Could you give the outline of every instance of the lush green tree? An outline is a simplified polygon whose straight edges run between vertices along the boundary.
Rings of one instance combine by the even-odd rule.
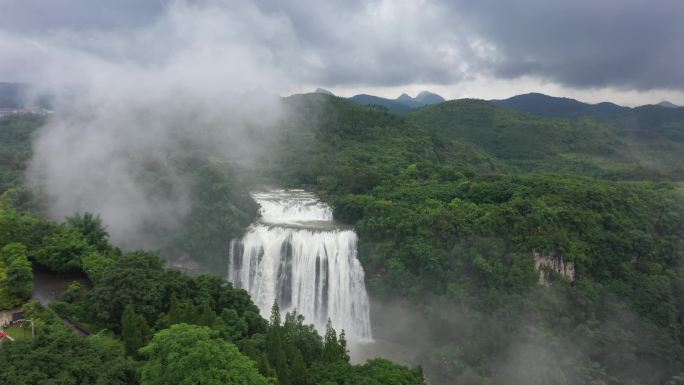
[[[271,310],[271,315],[269,321],[269,326],[266,338],[266,353],[271,366],[275,371],[277,375],[279,384],[290,385],[290,372],[286,352],[286,343],[281,322],[281,316],[278,304],[275,301]]]
[[[102,221],[99,215],[95,215],[91,213],[87,212],[83,214],[78,213],[73,216],[66,218],[66,225],[76,230],[83,235],[91,246],[95,247],[97,251],[105,252],[109,249],[108,234]]]
[[[110,249],[110,245],[108,239],[109,235],[104,226],[100,217],[87,212],[83,214],[77,213],[76,215],[67,218],[66,223],[69,227],[73,228],[83,235],[86,241],[96,250],[101,253],[107,253]]]
[[[61,273],[78,271],[82,270],[82,258],[93,250],[82,234],[76,230],[66,226],[59,226],[55,232],[43,238],[39,247],[35,252],[34,257],[36,262],[52,271]]]
[[[360,384],[365,385],[425,385],[421,368],[414,369],[410,369],[404,366],[396,364],[384,359],[373,359],[362,365],[350,365],[349,363],[339,360],[332,363],[317,363],[310,369],[310,381],[316,384],[345,385]]]
[[[199,315],[197,319],[197,324],[202,326],[206,326],[212,328],[219,328],[221,320],[216,314],[207,301],[204,301],[199,307]]]
[[[343,330],[340,335],[341,338],[338,340],[336,332],[332,326],[332,322],[329,318],[326,327],[326,332],[324,338],[324,342],[322,356],[323,361],[331,363],[338,361],[343,361],[348,362],[349,360],[348,352],[346,346],[346,341]]]
[[[11,200],[9,194],[3,193],[0,197],[0,247],[12,242],[22,242],[22,237],[19,224],[20,216],[14,208]]]
[[[121,335],[124,343],[126,354],[133,356],[137,354],[139,349],[148,342],[150,335],[150,330],[144,317],[135,313],[134,307],[130,304],[126,306],[122,315],[121,326]]]
[[[0,166],[0,195],[11,188],[19,187],[23,185],[25,168],[32,153],[31,139],[36,131],[45,121],[45,117],[36,115],[22,115],[6,117],[0,117]]]
[[[105,275],[105,273],[113,263],[113,258],[104,255],[98,252],[93,251],[88,253],[82,257],[81,264],[82,269],[88,277],[92,282],[100,282]]]
[[[423,374],[421,368],[409,369],[404,366],[393,363],[387,359],[377,358],[368,361],[366,364],[357,367],[357,371],[359,378],[358,384],[379,385],[420,384],[424,384]]]
[[[249,357],[256,363],[260,373],[266,377],[274,378],[277,376],[269,361],[267,351],[267,345],[266,336],[263,334],[255,334],[240,340],[239,343],[239,347],[242,352]]]
[[[116,258],[100,282],[88,294],[87,298],[88,306],[91,310],[93,318],[102,325],[117,331],[121,330],[120,323],[125,307],[130,304],[138,315],[143,316],[148,324],[154,324],[162,310],[165,289],[164,274],[161,260],[154,254],[143,252],[132,252]]]
[[[196,308],[190,300],[179,301],[174,291],[171,296],[170,304],[168,312],[158,321],[157,328],[159,329],[166,328],[174,324],[183,323],[195,324],[198,317],[197,310]]]
[[[157,332],[150,343],[140,351],[146,359],[140,370],[140,385],[147,385],[200,384],[215,385],[231,384],[242,385],[250,385],[269,384],[268,380],[259,373],[255,363],[241,353],[236,346],[220,338],[217,333],[206,327],[184,324],[176,324],[167,329]]]
[[[84,338],[58,324],[42,326],[36,338],[3,344],[0,348],[0,383],[11,384],[41,385],[46,384],[67,384],[71,385],[92,384],[131,385],[137,384],[134,365],[124,357],[122,348],[110,338],[102,335]]]
[[[288,355],[291,356],[295,354],[294,351],[299,351],[305,364],[309,366],[314,362],[321,359],[323,348],[323,342],[321,337],[318,333],[313,325],[304,323],[305,320],[303,316],[295,312],[287,313],[283,325],[283,333],[289,350]]]
[[[243,338],[248,336],[248,325],[246,320],[238,315],[237,310],[225,308],[220,315],[221,319],[221,333],[223,337],[232,342],[236,343]]]
[[[26,247],[22,244],[18,243],[11,243],[4,246],[0,251],[0,307],[10,307],[15,306],[30,298],[33,291],[33,279],[32,266],[28,260]]]
[[[347,347],[346,335],[344,330],[341,330],[338,341],[339,345],[340,358],[345,361],[349,362],[350,358],[349,353],[349,351]]]

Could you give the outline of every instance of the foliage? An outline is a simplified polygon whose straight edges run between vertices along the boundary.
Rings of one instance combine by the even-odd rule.
[[[320,364],[315,365],[312,369],[312,381],[317,384],[336,385],[350,385],[354,384],[371,385],[424,385],[422,372],[420,368],[414,369],[408,369],[384,359],[377,358],[369,361],[365,365],[352,366],[342,361],[337,361],[336,363]]]
[[[258,371],[254,363],[240,352],[236,346],[219,338],[217,334],[206,327],[183,324],[176,324],[155,334],[150,344],[143,348],[140,352],[148,359],[141,368],[141,385],[203,384],[212,385],[228,384],[249,385],[265,385],[269,383]]]
[[[100,284],[94,287],[88,294],[88,303],[93,313],[94,320],[106,327],[118,331],[122,329],[120,323],[126,305],[131,305],[136,313],[144,317],[147,322],[153,324],[162,309],[165,290],[163,279],[164,272],[162,268],[162,263],[158,256],[145,252],[134,252],[125,254],[114,260]]]
[[[67,218],[66,222],[68,226],[78,231],[95,250],[101,253],[106,253],[109,251],[108,234],[104,226],[100,217],[87,212],[83,214],[78,213],[74,216]]]
[[[36,262],[52,271],[63,273],[70,272],[80,271],[82,267],[82,258],[92,251],[92,247],[80,232],[72,228],[63,225],[56,228],[54,232],[44,238],[34,255]]]
[[[335,331],[332,326],[331,320],[329,319],[326,326],[326,332],[324,338],[324,343],[322,355],[323,361],[331,363],[342,361],[349,362],[349,357],[346,345],[346,341],[343,330],[341,331],[339,341]]]
[[[256,208],[237,174],[237,167],[232,164],[211,159],[207,161],[192,159],[180,167],[182,172],[187,173],[192,180],[191,197],[192,206],[189,213],[185,218],[181,226],[180,234],[175,238],[178,242],[171,243],[165,250],[170,257],[192,255],[194,260],[198,261],[210,271],[219,268],[223,268],[225,257],[229,252],[230,243],[224,240],[241,236],[256,214]]]
[[[129,355],[135,355],[141,347],[145,346],[150,337],[150,329],[144,317],[135,313],[131,304],[126,306],[122,315],[121,325],[122,331],[121,333],[126,353]]]
[[[245,178],[244,165],[198,155],[195,147],[169,160],[167,167],[146,169],[151,190],[163,190],[167,174],[187,177],[192,207],[180,230],[171,235],[163,229],[154,237],[166,257],[194,257],[206,267],[224,264],[230,237],[238,236],[257,211],[244,192],[259,178],[291,186],[315,188],[334,207],[336,218],[354,225],[360,235],[359,254],[374,299],[404,298],[417,304],[409,315],[430,331],[425,337],[410,330],[400,335],[420,354],[433,383],[572,383],[623,384],[677,383],[684,371],[684,272],[681,267],[683,214],[681,185],[674,183],[682,180],[681,156],[684,144],[682,120],[678,113],[647,107],[599,120],[588,118],[540,118],[472,100],[448,102],[398,116],[383,109],[361,106],[327,95],[301,95],[284,99],[288,113],[277,136],[257,137],[268,149],[257,160],[256,178]],[[262,319],[247,293],[213,276],[192,277],[164,269],[158,256],[143,252],[120,254],[107,243],[95,216],[59,225],[13,208],[26,200],[14,189],[0,201],[0,248],[13,242],[25,245],[28,258],[58,271],[85,271],[95,286],[86,294],[71,295],[57,307],[86,322],[121,333],[131,354],[145,341],[141,319],[158,333],[190,328],[201,333],[207,346],[234,344],[264,378],[283,384],[421,384],[422,372],[377,359],[362,365],[350,365],[342,330],[339,336],[330,328],[323,339],[297,314],[282,315],[276,305],[269,323]],[[536,263],[542,257],[573,266],[574,275],[551,270],[547,283],[540,285]],[[157,360],[148,373],[162,370]],[[14,161],[10,174],[23,165]]]
[[[270,324],[261,318],[259,311],[244,290],[234,288],[220,277],[204,275],[194,277],[166,269],[157,255],[142,251],[119,254],[107,242],[102,249],[109,250],[105,255],[93,250],[80,263],[92,278],[93,287],[72,283],[61,300],[45,308],[35,301],[25,305],[25,315],[34,321],[38,335],[37,339],[5,344],[0,347],[0,364],[7,366],[0,378],[11,383],[43,383],[50,378],[60,378],[60,383],[127,384],[180,383],[313,384],[314,378],[327,375],[326,365],[346,364],[347,383],[355,383],[364,369],[350,364],[343,331],[338,338],[330,326],[325,344],[313,326],[305,324],[303,316],[288,312],[283,323],[276,304]],[[69,325],[79,324],[92,332],[105,328],[118,334],[105,330],[84,339],[67,328],[61,317],[68,317]],[[17,243],[9,243],[0,253],[5,261],[9,256],[20,258],[28,249]],[[22,218],[40,224],[37,218],[10,210],[2,214],[18,223]],[[69,238],[51,238],[57,250],[64,247],[59,240],[69,243]],[[19,231],[5,233],[22,239],[32,239]],[[413,373],[410,369],[395,365],[393,371]],[[45,234],[54,234],[60,227],[53,224]],[[32,241],[40,251],[44,241]],[[382,374],[373,374],[381,382]]]
[[[531,327],[554,344],[570,346],[585,344],[576,355],[558,354],[567,361],[565,378],[583,377],[588,381],[651,383],[646,373],[658,373],[658,381],[664,382],[681,371],[683,362],[681,336],[684,329],[681,287],[682,229],[684,222],[681,190],[677,185],[645,181],[680,180],[681,157],[678,145],[683,121],[652,111],[637,111],[637,124],[634,119],[597,121],[592,119],[538,118],[475,100],[451,101],[409,113],[405,118],[324,95],[309,95],[287,99],[303,118],[294,118],[280,142],[282,159],[271,164],[284,185],[315,185],[321,195],[334,206],[336,218],[354,224],[360,236],[359,255],[375,298],[393,299],[398,293],[429,308],[433,297],[446,308],[470,309],[461,321],[446,319],[443,311],[428,312],[422,322],[441,331],[426,354],[453,358],[454,366],[425,362],[439,383],[467,382],[492,383],[497,365]],[[550,288],[540,288],[534,256],[553,259],[574,266],[574,275],[550,274]],[[632,321],[618,323],[600,307],[620,309]],[[589,336],[609,342],[606,349],[597,347]],[[622,361],[611,358],[625,350],[637,353],[623,357]],[[629,371],[624,366],[649,368]],[[571,330],[586,331],[581,338]]]
[[[32,136],[39,127],[43,125],[45,118],[40,116],[24,114],[10,117],[0,117],[0,166],[0,194],[12,188],[23,186],[23,175],[27,164],[32,154],[31,143]]]
[[[4,246],[0,251],[0,309],[7,308],[11,308],[19,305],[31,297],[33,290],[33,276],[32,267],[27,257],[27,251],[25,245],[18,243],[11,243]]]
[[[53,383],[66,384],[93,384],[124,385],[137,383],[133,363],[124,358],[119,342],[105,335],[97,335],[85,339],[59,325],[52,325],[41,329],[35,340],[25,340],[4,344],[0,349],[0,365],[3,369],[0,373],[0,384],[22,384],[33,385]]]

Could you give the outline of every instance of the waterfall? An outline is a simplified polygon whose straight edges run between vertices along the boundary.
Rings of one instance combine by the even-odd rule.
[[[331,208],[317,199],[315,195],[301,190],[273,190],[266,192],[256,192],[251,194],[260,207],[258,221],[250,226],[247,232],[241,240],[232,240],[231,247],[228,277],[236,286],[247,290],[265,318],[269,318],[272,302],[277,301],[282,312],[295,310],[305,317],[305,322],[312,323],[322,334],[329,318],[337,331],[344,329],[349,340],[363,341],[371,339],[369,315],[369,300],[365,289],[363,268],[357,258],[357,236],[353,229],[343,227],[334,222]]]

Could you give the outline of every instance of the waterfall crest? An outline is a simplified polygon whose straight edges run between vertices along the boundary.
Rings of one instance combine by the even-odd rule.
[[[365,289],[363,268],[357,258],[357,236],[353,229],[345,228],[334,223],[331,208],[317,199],[315,195],[301,190],[273,190],[266,192],[256,192],[251,195],[259,205],[259,220],[250,227],[242,239],[232,241],[228,277],[236,286],[247,290],[264,317],[268,318],[272,304],[277,300],[282,312],[296,310],[305,317],[305,322],[313,323],[320,332],[324,332],[326,323],[329,317],[337,330],[344,329],[348,339],[360,341],[371,339],[368,296]]]

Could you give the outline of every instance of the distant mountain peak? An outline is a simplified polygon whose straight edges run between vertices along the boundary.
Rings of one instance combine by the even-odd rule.
[[[427,104],[434,104],[441,103],[446,101],[443,97],[437,94],[427,91],[422,91],[413,99],[415,100],[422,103]]]
[[[659,106],[669,108],[679,108],[680,106],[674,104],[668,101],[664,100],[657,104]]]
[[[414,98],[405,93],[403,93],[395,100],[412,108],[416,108],[434,104],[442,103],[446,100],[438,95],[434,93],[427,91],[422,91]]]
[[[316,88],[315,93],[325,94],[333,96],[335,95],[330,91],[326,89],[320,88]]]
[[[360,94],[349,98],[353,102],[362,105],[369,105],[380,106],[385,108],[390,112],[403,114],[409,112],[412,108],[404,104],[397,100],[384,98],[371,95],[364,94]]]
[[[397,101],[413,101],[414,99],[407,94],[406,93],[402,93],[399,97],[396,98]]]
[[[606,102],[595,104],[584,103],[571,98],[551,96],[539,93],[526,93],[528,94],[517,95],[507,99],[499,100],[491,100],[490,102],[496,105],[508,107],[524,112],[539,116],[564,117],[591,116],[599,118],[607,118],[626,111],[631,110],[629,108]]]
[[[406,113],[417,108],[420,108],[429,105],[441,103],[445,101],[445,99],[438,95],[427,91],[422,91],[414,98],[405,93],[403,93],[395,99],[389,99],[365,94],[355,95],[349,99],[356,103],[363,105],[376,105],[384,107],[388,109],[388,111],[398,113]]]

